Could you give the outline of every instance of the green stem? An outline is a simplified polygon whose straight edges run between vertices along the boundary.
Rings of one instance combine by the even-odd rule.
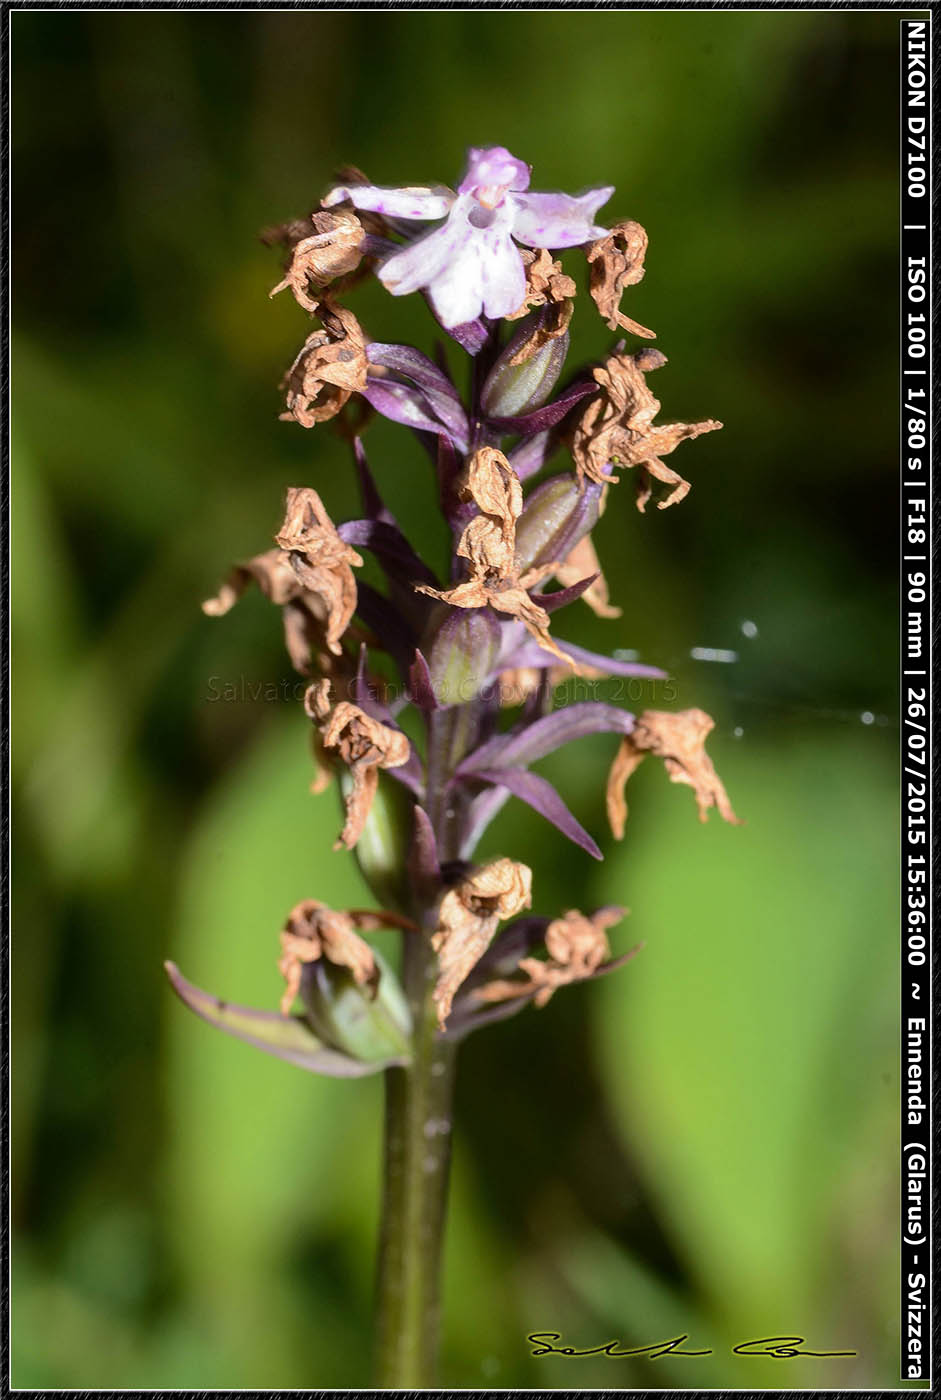
[[[434,985],[435,958],[417,939],[405,973],[416,1026],[412,1063],[406,1068],[392,1068],[385,1072],[384,1174],[378,1286],[378,1338],[377,1383],[384,1388],[405,1389],[433,1386],[438,1333],[440,1276],[451,1137],[454,1046],[435,1039],[436,1019],[429,995]]]
[[[423,932],[404,938],[403,981],[411,1008],[414,1031],[410,1065],[386,1070],[382,1214],[378,1271],[377,1384],[390,1389],[432,1388],[434,1384],[440,1312],[439,1296],[452,1129],[452,1096],[456,1045],[437,1037],[437,1011],[432,999],[439,963],[429,941],[435,924],[435,908],[413,909]],[[454,860],[460,845],[462,805],[448,789],[448,779],[472,741],[480,718],[474,702],[436,712],[429,725],[428,812],[436,833],[439,861]]]

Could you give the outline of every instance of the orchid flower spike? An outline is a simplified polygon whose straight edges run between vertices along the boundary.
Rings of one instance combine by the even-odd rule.
[[[355,208],[410,222],[444,219],[442,226],[409,242],[385,261],[377,275],[393,295],[404,295],[425,287],[441,324],[449,329],[474,320],[482,312],[491,318],[509,317],[522,306],[526,292],[525,266],[517,242],[532,248],[564,249],[606,237],[607,230],[593,223],[596,212],[614,193],[614,186],[595,187],[580,195],[529,192],[530,168],[502,146],[470,148],[467,171],[456,193],[444,187],[412,187],[386,188],[367,185],[337,186],[321,201],[326,208],[348,200]]]

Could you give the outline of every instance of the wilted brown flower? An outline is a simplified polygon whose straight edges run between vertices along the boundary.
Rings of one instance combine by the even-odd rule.
[[[357,985],[368,986],[374,995],[378,980],[378,971],[371,946],[355,932],[356,925],[363,926],[354,914],[332,910],[320,901],[309,899],[298,903],[289,915],[280,937],[282,952],[278,967],[287,984],[281,1001],[282,1015],[288,1015],[300,988],[304,964],[312,963],[324,957],[336,965],[347,968],[352,974]],[[376,915],[371,915],[365,927],[382,927],[375,923]]]
[[[557,988],[593,976],[609,956],[609,946],[605,930],[620,921],[624,911],[617,908],[605,908],[588,918],[575,909],[548,924],[544,938],[549,960],[526,956],[519,961],[518,970],[526,975],[527,980],[498,979],[484,985],[473,993],[478,1001],[490,1003],[531,995],[537,1008],[545,1006]]]
[[[282,612],[286,646],[294,668],[304,676],[314,670],[333,672],[332,656],[342,655],[340,640],[351,620],[357,601],[356,583],[350,566],[363,564],[360,555],[340,539],[315,490],[291,487],[287,494],[286,517],[278,535],[279,549],[267,551],[233,567],[216,595],[202,603],[203,612],[216,618],[229,612],[252,581]]]
[[[518,478],[504,455],[494,448],[482,448],[472,456],[462,494],[480,507],[481,513],[470,521],[462,533],[455,552],[471,563],[471,577],[450,590],[438,590],[426,585],[415,585],[418,591],[462,608],[492,607],[496,610],[518,618],[543,647],[572,667],[571,661],[556,645],[549,634],[549,614],[529,596],[528,590],[554,573],[557,565],[552,563],[520,573],[515,554],[516,522],[522,510],[522,492]]]
[[[318,726],[322,747],[328,754],[334,752],[349,769],[353,785],[345,797],[346,821],[334,849],[354,847],[361,834],[377,791],[379,769],[397,768],[407,762],[410,754],[409,741],[403,733],[383,725],[350,701],[330,702],[330,680],[325,679],[310,685],[305,696],[305,709]]]
[[[439,906],[436,930],[431,941],[439,960],[439,972],[433,996],[440,1026],[444,1026],[456,992],[489,945],[500,921],[511,917],[531,904],[532,873],[529,868],[508,858],[499,858],[472,871],[444,895]]]
[[[289,914],[280,936],[282,954],[277,966],[286,983],[280,1006],[283,1015],[288,1015],[300,989],[304,966],[323,958],[350,971],[357,985],[366,987],[372,996],[376,994],[380,975],[372,948],[355,930],[372,931],[387,928],[396,928],[417,934],[419,930],[412,920],[393,912],[382,910],[364,910],[334,911],[320,901],[308,899],[299,902]]]
[[[335,417],[354,393],[364,390],[367,380],[367,363],[365,337],[354,314],[341,306],[325,293],[315,311],[323,326],[308,337],[282,382],[286,392],[287,412],[280,415],[283,420],[295,420],[306,428]]]
[[[618,840],[623,837],[627,814],[624,790],[628,779],[648,752],[662,758],[671,781],[688,784],[694,789],[701,821],[706,821],[709,808],[716,807],[723,819],[732,824],[741,824],[733,810],[725,789],[704,749],[705,739],[714,727],[714,721],[703,711],[696,708],[672,713],[647,710],[639,716],[631,733],[623,737],[609,775],[607,790],[607,812],[613,833]]]
[[[515,546],[515,524],[522,510],[523,500],[521,483],[506,457],[494,447],[482,447],[475,452],[468,463],[465,479],[460,491],[462,499],[471,501],[487,516],[495,517],[500,526],[503,539],[511,548]]]
[[[302,587],[282,550],[273,549],[234,566],[214,597],[203,602],[202,611],[208,616],[222,616],[229,612],[251,583],[255,582],[264,595],[274,604],[282,606],[297,596]]]
[[[655,338],[655,333],[620,312],[621,297],[626,287],[639,283],[644,275],[644,262],[648,241],[646,232],[640,224],[627,220],[613,226],[607,236],[590,244],[585,252],[590,266],[590,293],[610,330],[615,331],[619,328],[646,339]]]
[[[549,304],[560,304],[574,297],[576,293],[576,285],[573,279],[563,272],[561,262],[553,259],[548,249],[520,250],[526,270],[527,285],[524,300],[520,307],[505,318],[510,321],[520,319],[530,309]]]
[[[297,301],[306,311],[319,314],[323,290],[336,279],[355,270],[362,259],[361,246],[365,230],[353,211],[339,210],[320,210],[310,215],[307,225],[313,231],[293,243],[290,262],[283,280],[270,291],[271,298],[288,287]]]
[[[592,374],[605,393],[588,402],[573,430],[572,449],[578,475],[596,482],[615,481],[609,467],[641,467],[637,504],[642,512],[651,494],[649,478],[653,476],[674,488],[658,505],[661,510],[680,500],[689,492],[690,484],[659,460],[683,441],[723,427],[716,419],[692,424],[676,423],[654,426],[653,421],[661,406],[646,384],[645,374],[668,362],[659,350],[645,348],[634,354],[615,354]]]
[[[517,667],[501,671],[498,678],[499,698],[501,707],[511,707],[521,704],[536,692],[545,673],[542,669],[534,667]],[[555,677],[557,673],[564,677],[571,674],[569,668],[557,667],[550,670],[550,677]]]
[[[206,616],[219,617],[228,613],[251,583],[255,582],[264,595],[272,602],[281,607],[286,647],[292,663],[297,671],[303,675],[309,674],[315,662],[319,670],[329,667],[330,654],[323,650],[326,641],[327,613],[323,598],[303,587],[282,550],[270,550],[232,568],[216,595],[201,604]]]
[[[562,562],[555,567],[555,575],[562,587],[569,587],[594,574],[598,575],[581,596],[596,615],[603,618],[612,619],[622,616],[622,610],[610,604],[608,586],[601,569],[599,559],[589,533],[579,541]]]
[[[508,363],[518,365],[528,360],[549,341],[560,337],[566,332],[572,318],[576,285],[573,279],[563,272],[560,262],[553,259],[547,249],[529,250],[522,249],[521,253],[526,269],[527,288],[525,298],[517,310],[505,318],[509,321],[520,319],[531,309],[546,306],[550,312],[535,325],[532,332],[518,348]]]
[[[356,609],[357,589],[351,566],[361,566],[363,561],[360,555],[342,540],[315,490],[291,487],[287,491],[285,519],[275,539],[286,554],[295,575],[304,590],[320,599],[326,614],[326,643],[336,656],[342,653],[341,640]]]

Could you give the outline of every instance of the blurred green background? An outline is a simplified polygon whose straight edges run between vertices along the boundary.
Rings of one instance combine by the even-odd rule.
[[[516,802],[504,810],[486,845],[533,864],[537,913],[618,901],[632,908],[614,946],[647,945],[627,970],[469,1040],[460,1070],[442,1383],[458,1387],[880,1387],[897,1383],[896,534],[897,13],[351,13],[14,13],[14,791],[18,807],[13,956],[13,1385],[20,1387],[342,1387],[368,1384],[381,1083],[321,1081],[218,1035],[186,1014],[162,979],[164,956],[220,995],[274,1006],[278,928],[294,901],[364,902],[353,862],[329,849],[338,824],[333,799],[309,796],[308,724],[296,703],[253,700],[251,686],[291,678],[275,610],[254,595],[222,622],[198,611],[232,560],[268,546],[288,483],[317,486],[336,519],[355,509],[344,444],[278,421],[278,379],[307,330],[289,298],[266,299],[279,267],[256,233],[313,206],[337,165],[351,161],[385,184],[458,180],[466,145],[500,142],[533,163],[536,189],[616,183],[610,214],[639,219],[651,235],[647,277],[626,304],[671,358],[653,383],[667,418],[721,417],[726,429],[678,453],[695,489],[679,508],[638,516],[629,484],[615,491],[596,537],[622,620],[601,623],[578,604],[553,626],[560,635],[670,666],[678,705],[702,705],[718,719],[710,750],[746,826],[697,825],[693,797],[650,761],[631,783],[631,817],[623,846],[605,838],[601,794],[614,740],[586,740],[544,765],[609,856],[600,867]],[[376,476],[415,538],[440,551],[426,460],[405,431],[377,422],[367,437]],[[714,1356],[643,1361],[531,1359],[526,1333],[554,1329],[571,1345],[644,1344],[685,1333]],[[375,338],[434,342],[422,301],[363,289],[352,303]],[[746,1338],[797,1333],[852,1360],[747,1361],[728,1352]],[[577,314],[572,360],[602,355],[610,339],[586,297]],[[699,646],[735,650],[734,665],[694,661]]]

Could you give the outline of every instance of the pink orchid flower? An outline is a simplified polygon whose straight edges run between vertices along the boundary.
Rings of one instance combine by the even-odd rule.
[[[592,222],[597,211],[613,194],[614,186],[596,187],[577,197],[561,193],[528,192],[531,169],[502,146],[470,149],[467,171],[456,193],[445,187],[410,187],[388,188],[367,185],[334,187],[322,202],[326,207],[348,200],[358,209],[375,212],[396,220],[446,220],[439,228],[410,242],[384,262],[377,275],[393,295],[404,295],[425,287],[441,324],[448,329],[473,321],[482,312],[491,319],[508,316],[523,304],[526,286],[525,268],[517,243],[536,248],[565,249],[604,237],[608,231]]]

